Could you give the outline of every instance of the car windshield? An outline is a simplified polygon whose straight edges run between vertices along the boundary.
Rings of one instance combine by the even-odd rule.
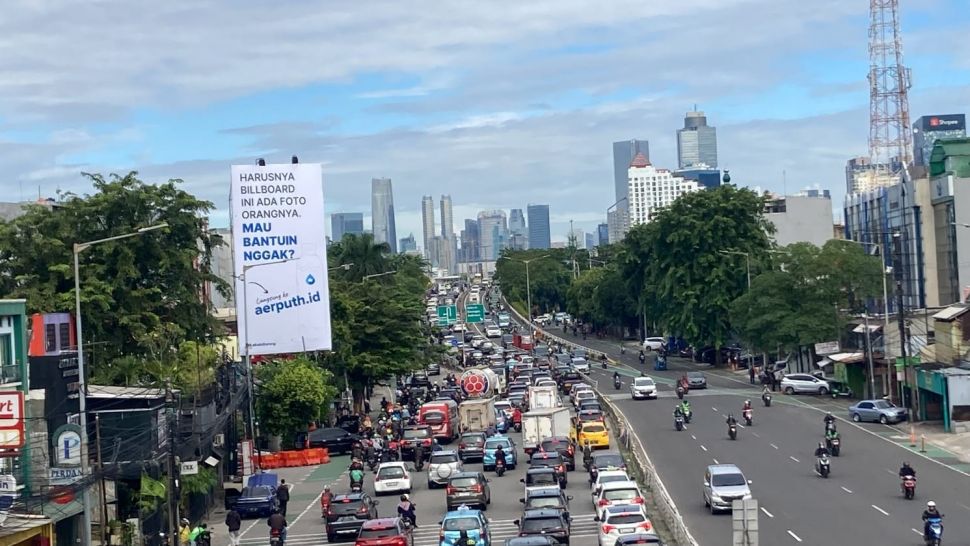
[[[558,497],[532,497],[527,504],[527,508],[556,508],[561,506],[563,501]]]
[[[612,515],[608,517],[607,523],[615,525],[642,523],[646,519],[641,513],[631,513],[629,514]]]
[[[555,474],[551,472],[543,472],[539,473],[531,473],[527,475],[527,481],[529,485],[537,485],[556,484],[557,480]]]
[[[266,497],[271,496],[272,492],[272,488],[268,486],[256,486],[252,487],[246,487],[242,490],[241,495],[243,497]]]
[[[398,466],[391,466],[389,467],[381,467],[378,472],[377,477],[379,480],[384,479],[390,479],[403,478],[405,474],[404,469]]]
[[[500,445],[505,451],[511,446],[510,441],[505,439],[498,440],[490,439],[485,444],[485,449],[490,449],[488,450],[497,449]]]
[[[480,435],[477,434],[473,435],[462,436],[459,443],[478,445],[484,443],[484,438]]]
[[[606,429],[602,425],[593,424],[589,425],[585,425],[582,429],[584,433],[600,433],[605,432]]]
[[[427,412],[422,415],[422,419],[425,423],[437,425],[443,423],[444,419],[444,414],[441,412]],[[445,391],[440,391],[443,393]]]
[[[629,488],[627,489],[617,489],[604,492],[603,498],[610,501],[631,500],[639,496],[639,492],[634,488]]]
[[[458,477],[450,480],[450,485],[457,487],[470,487],[478,484],[478,479],[475,477]]]
[[[741,486],[747,484],[743,474],[733,473],[731,474],[715,474],[712,478],[712,484],[715,486]]]
[[[390,527],[388,528],[370,528],[372,529],[362,528],[357,538],[360,539],[370,539],[385,538],[399,536],[399,533],[396,527]]]
[[[688,372],[687,376],[691,379],[704,379],[704,374],[700,372]]]
[[[874,407],[877,409],[889,409],[897,407],[890,402],[884,400],[874,401]]]
[[[422,439],[431,437],[431,433],[429,429],[420,428],[422,429],[404,429],[403,434],[403,439]]]
[[[624,464],[622,457],[618,454],[611,454],[605,455],[594,456],[593,462],[598,468],[611,467],[620,467]]]
[[[549,451],[561,449],[566,449],[569,447],[569,443],[567,441],[558,439],[547,439],[542,441],[541,448],[545,451]]]
[[[451,518],[444,521],[442,529],[445,531],[478,530],[479,528],[479,522],[477,518],[471,517],[458,517],[454,518]]]
[[[652,379],[648,378],[636,378],[633,383],[637,386],[649,386],[654,385],[654,381]]]
[[[458,455],[453,453],[447,454],[432,454],[430,461],[431,464],[445,464],[454,463],[458,462]]]
[[[576,393],[576,398],[578,399],[591,398],[595,397],[595,395],[593,391],[589,390],[581,390]]]
[[[521,530],[528,533],[533,532],[540,532],[546,530],[559,529],[563,527],[561,518],[557,517],[543,517],[539,518],[526,518],[521,523]]]
[[[600,475],[598,479],[600,484],[600,485],[611,482],[622,481],[628,481],[631,479],[625,475],[618,475],[606,476]]]

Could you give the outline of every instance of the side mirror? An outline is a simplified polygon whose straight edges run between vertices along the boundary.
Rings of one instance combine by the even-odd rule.
[[[520,498],[519,501],[521,503],[525,503],[525,499],[524,498]]]
[[[518,527],[519,525],[520,527],[520,520],[517,519],[513,521],[513,524]]]
[[[377,506],[379,504],[379,500],[372,500],[371,504],[374,506]]]
[[[703,483],[703,486],[706,487],[710,487],[710,482],[709,482],[705,480]]]
[[[594,515],[593,521],[598,522],[600,521],[600,519],[598,515]]]
[[[566,497],[567,501],[569,501],[573,500],[573,496],[568,496]]]
[[[525,483],[525,478],[520,478],[520,483]]]
[[[750,486],[753,483],[752,480],[747,480],[747,482]]]

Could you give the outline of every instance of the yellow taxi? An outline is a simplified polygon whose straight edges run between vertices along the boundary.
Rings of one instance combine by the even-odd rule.
[[[588,442],[591,448],[609,448],[609,433],[604,423],[595,421],[581,423],[578,433],[578,443],[580,446],[584,445]]]

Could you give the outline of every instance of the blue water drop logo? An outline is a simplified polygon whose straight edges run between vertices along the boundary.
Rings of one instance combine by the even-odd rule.
[[[308,285],[313,285],[316,281],[313,275],[312,274],[308,274],[305,280]]]

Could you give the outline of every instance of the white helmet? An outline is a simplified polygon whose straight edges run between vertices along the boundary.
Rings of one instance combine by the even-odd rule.
[[[927,504],[927,508],[934,508],[936,507],[936,503],[933,501],[928,501]]]

